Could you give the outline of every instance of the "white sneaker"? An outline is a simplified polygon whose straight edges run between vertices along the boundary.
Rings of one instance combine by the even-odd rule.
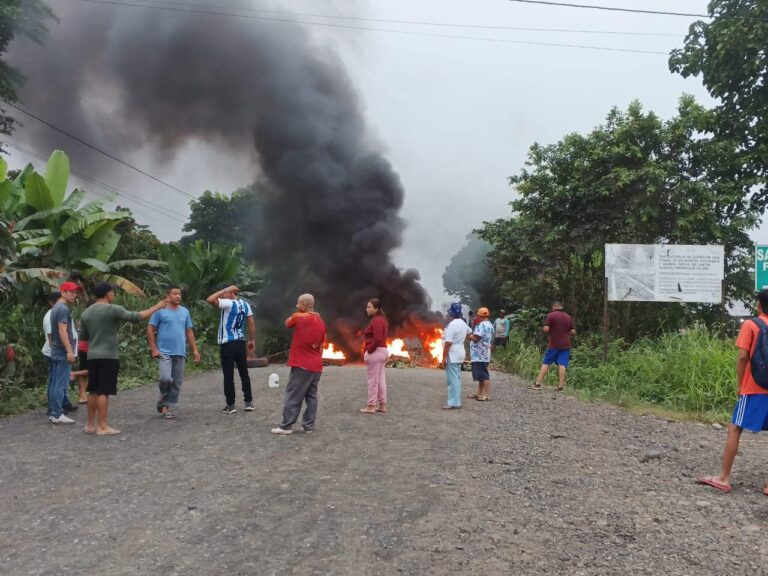
[[[52,416],[49,417],[49,422],[56,424],[74,424],[75,420],[72,419],[63,414],[57,418]]]
[[[289,435],[293,433],[294,432],[290,429],[285,429],[278,427],[276,427],[271,429],[271,433],[273,434],[282,435]]]

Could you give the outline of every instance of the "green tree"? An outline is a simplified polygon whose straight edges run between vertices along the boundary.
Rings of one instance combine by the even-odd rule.
[[[624,112],[613,108],[604,124],[586,135],[570,134],[553,146],[532,145],[525,168],[509,180],[521,197],[512,202],[513,217],[485,224],[478,235],[494,247],[488,257],[491,270],[501,284],[502,297],[529,307],[546,306],[555,298],[563,299],[584,329],[599,327],[602,304],[604,243],[661,243],[724,244],[728,287],[730,297],[743,298],[749,290],[749,257],[752,245],[747,232],[759,221],[749,199],[749,185],[721,177],[732,168],[739,143],[727,140],[715,142],[706,137],[712,115],[687,95],[680,100],[677,117],[665,122],[635,102]],[[662,321],[658,315],[677,313],[677,308],[654,305],[654,309],[635,305],[633,318],[625,318],[623,324],[649,330]],[[647,320],[650,326],[638,326],[639,318]]]
[[[24,81],[24,76],[20,71],[10,66],[3,57],[14,37],[19,34],[27,36],[41,44],[46,34],[45,20],[55,19],[53,12],[47,5],[40,0],[3,0],[0,4],[0,99],[13,103],[18,102],[18,91]],[[14,119],[0,103],[0,133],[10,135],[15,124]]]
[[[247,253],[249,246],[249,241],[253,236],[253,231],[260,229],[261,207],[259,196],[261,189],[257,184],[249,187],[236,190],[229,196],[216,192],[206,191],[196,200],[190,202],[191,213],[188,222],[183,226],[182,231],[193,233],[182,238],[182,243],[186,244],[200,240],[208,243],[234,246],[243,245]]]
[[[498,287],[495,280],[488,267],[487,257],[492,245],[472,234],[468,234],[466,245],[453,257],[442,276],[445,292],[459,298],[461,302],[473,308],[484,306],[496,309],[501,305],[498,296]]]
[[[683,48],[672,52],[669,64],[671,70],[685,77],[698,76],[717,103],[709,128],[715,141],[723,142],[729,149],[733,141],[738,144],[727,172],[722,173],[724,178],[731,178],[752,187],[750,205],[761,213],[768,207],[768,190],[765,183],[768,178],[768,51],[768,4],[763,0],[710,0],[707,11],[712,17],[711,21],[697,21],[691,25]]]

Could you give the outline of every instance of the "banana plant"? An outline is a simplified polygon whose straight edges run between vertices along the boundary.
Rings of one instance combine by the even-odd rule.
[[[5,230],[11,236],[4,244],[3,225],[0,221],[0,255],[5,246],[13,244],[16,254],[12,260],[6,257],[3,269],[7,280],[22,282],[38,279],[53,285],[65,271],[76,268],[95,279],[107,280],[121,286],[130,293],[141,294],[141,289],[129,280],[116,273],[120,269],[140,266],[144,268],[163,268],[165,263],[157,261],[128,262],[109,262],[120,241],[120,234],[114,230],[119,223],[131,217],[127,211],[104,211],[102,201],[92,201],[82,205],[86,191],[75,189],[67,196],[67,189],[70,172],[69,160],[64,152],[57,150],[49,156],[44,175],[39,175],[30,164],[12,181],[7,179],[7,164],[0,158],[0,213],[5,215],[6,223]]]

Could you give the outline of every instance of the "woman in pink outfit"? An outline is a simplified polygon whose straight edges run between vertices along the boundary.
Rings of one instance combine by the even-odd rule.
[[[367,406],[359,410],[364,413],[371,414],[378,412],[387,413],[387,393],[385,375],[385,365],[388,358],[387,342],[388,334],[388,324],[379,299],[373,298],[367,302],[366,313],[372,319],[364,332],[365,342],[365,351],[364,358],[367,369],[368,397]]]

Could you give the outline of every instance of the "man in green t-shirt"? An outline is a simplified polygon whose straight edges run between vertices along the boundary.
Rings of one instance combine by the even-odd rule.
[[[139,312],[131,312],[120,306],[113,304],[116,285],[104,282],[95,284],[93,292],[97,300],[83,312],[80,320],[79,337],[89,342],[88,357],[88,422],[84,430],[88,434],[107,435],[119,434],[120,431],[107,425],[109,395],[116,395],[119,368],[117,332],[121,322],[137,322],[148,319],[156,311],[165,307],[168,302],[167,297],[150,308]],[[95,422],[98,413],[98,423]]]

